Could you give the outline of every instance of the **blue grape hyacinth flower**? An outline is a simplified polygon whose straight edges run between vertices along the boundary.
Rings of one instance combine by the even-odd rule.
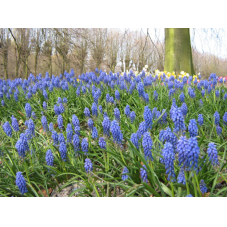
[[[122,142],[123,138],[123,136],[121,132],[120,127],[117,121],[115,120],[114,119],[111,123],[110,130],[113,136],[114,143],[115,142],[119,144]]]
[[[204,180],[202,179],[200,182],[200,189],[202,193],[202,194],[206,193],[208,189],[207,188]]]
[[[122,180],[125,181],[128,179],[128,174],[129,172],[127,167],[124,167],[122,173]]]
[[[14,116],[13,114],[11,120],[12,118],[12,126],[15,132],[16,130],[16,132],[19,131],[19,125],[17,120]]]
[[[148,183],[147,173],[146,169],[147,169],[145,165],[143,165],[141,169],[140,167],[140,172],[141,178],[143,182]]]
[[[26,183],[25,179],[22,174],[22,172],[17,172],[16,175],[16,184],[19,189],[19,190],[22,195],[28,192],[26,185]]]
[[[74,134],[73,139],[73,144],[75,153],[78,153],[76,152],[80,151],[80,140],[78,135],[76,134]]]
[[[188,126],[188,130],[190,134],[190,137],[194,137],[198,135],[198,127],[195,119],[190,119],[189,125]]]
[[[130,114],[130,118],[132,125],[136,117],[136,115],[134,111],[131,111]]]
[[[200,114],[198,116],[198,123],[201,127],[202,126],[204,121],[203,116],[204,115]]]
[[[61,113],[59,107],[56,105],[54,105],[54,109],[55,115],[59,115]]]
[[[61,115],[58,115],[57,124],[58,122],[58,127],[60,130],[64,128],[63,123],[63,119]]]
[[[196,170],[198,167],[198,161],[199,157],[200,149],[198,145],[197,139],[196,137],[192,137],[188,139],[188,162],[190,162],[189,168],[192,169]]]
[[[25,106],[26,116],[27,118],[31,118],[32,109],[29,103],[26,103]]]
[[[81,143],[81,147],[82,151],[86,154],[84,155],[88,155],[88,139],[86,138],[84,138]]]
[[[186,183],[184,170],[185,169],[181,168],[178,175],[177,180],[177,182],[185,185]]]
[[[175,177],[174,166],[175,155],[173,147],[171,143],[167,142],[166,142],[164,146],[164,149],[162,150],[163,160],[164,158],[164,163],[166,171],[166,174],[168,174],[168,178],[166,179],[173,181]]]
[[[58,145],[58,136],[57,132],[53,130],[52,133],[52,137],[54,144],[54,145]]]
[[[120,121],[120,112],[118,108],[115,108],[114,110],[114,114],[115,118],[119,123]]]
[[[97,117],[98,116],[98,112],[97,105],[96,103],[93,103],[92,106],[91,110],[92,108],[92,115]]]
[[[115,93],[115,98],[118,100],[120,100],[120,94],[118,90],[116,90]]]
[[[98,137],[98,132],[96,127],[93,127],[92,132],[92,137],[93,139],[97,139]]]
[[[185,99],[184,93],[182,92],[179,97],[180,101],[183,103]]]
[[[43,130],[46,132],[48,129],[48,124],[46,116],[43,115],[41,119],[42,127],[43,125]]]
[[[216,111],[214,114],[215,121],[215,125],[219,125],[220,117],[219,113]]]
[[[226,126],[227,122],[227,112],[225,112],[225,114],[223,116],[223,122]]]
[[[130,108],[128,104],[125,108],[124,112],[127,117],[131,116],[130,115]]]
[[[179,162],[179,166],[183,166],[181,167],[185,168],[189,167],[190,163],[189,156],[189,147],[187,138],[185,136],[181,136],[177,143],[177,149]]]
[[[100,137],[99,140],[99,145],[101,149],[106,149],[106,142],[104,138],[102,137]]]
[[[174,123],[174,131],[176,132],[180,132],[186,130],[186,127],[185,126],[183,114],[181,108],[175,108],[172,115],[172,119]]]
[[[208,146],[207,153],[210,161],[213,166],[218,165],[219,165],[218,157],[218,153],[216,147],[216,145],[212,142],[208,144]]]
[[[130,141],[131,139],[131,141],[138,150],[139,148],[139,142],[137,133],[132,133],[131,137]]]
[[[145,106],[144,111],[144,115],[143,113],[144,118],[147,128],[147,129],[151,129],[152,127],[153,122],[152,124],[153,115],[149,107],[147,106]]]
[[[51,133],[54,129],[54,126],[52,122],[50,122],[49,126],[49,130]]]
[[[181,107],[181,110],[184,116],[188,115],[187,114],[187,104],[185,103],[183,103]]]
[[[194,197],[190,194],[185,197]]]
[[[46,153],[46,164],[49,166],[53,166],[54,158],[54,157],[51,150],[49,148]]]
[[[90,117],[90,112],[89,108],[86,107],[84,111],[84,113],[86,117]]]
[[[153,143],[149,132],[145,132],[143,135],[142,145],[144,149],[144,153],[146,161],[147,160],[153,160],[152,153],[152,149]]]
[[[73,129],[71,124],[69,123],[67,126],[66,130],[67,134],[67,142],[70,143],[71,143],[73,135]]]
[[[139,97],[143,97],[144,91],[144,86],[142,82],[139,82],[137,86],[138,94],[139,92]]]
[[[222,128],[218,125],[217,124],[216,129],[217,134],[219,137],[222,133]]]
[[[67,157],[66,156],[67,152],[67,148],[65,143],[63,142],[61,142],[59,147],[59,151],[61,156],[61,159],[65,162]]]
[[[74,127],[79,126],[79,120],[75,114],[73,114],[72,118],[72,122]]]
[[[103,129],[103,134],[107,136],[110,136],[110,130],[111,122],[108,117],[104,117],[104,119],[102,123]]]
[[[12,137],[12,129],[10,124],[8,121],[4,123],[2,127],[7,136]]]
[[[35,136],[35,125],[32,119],[29,119],[28,122],[28,128],[32,135]]]
[[[90,159],[88,158],[86,158],[85,161],[84,167],[86,172],[89,173],[91,171],[92,173],[93,169],[93,165]]]
[[[94,125],[93,120],[90,118],[89,117],[87,124],[88,123],[89,130],[90,128],[92,130]]]

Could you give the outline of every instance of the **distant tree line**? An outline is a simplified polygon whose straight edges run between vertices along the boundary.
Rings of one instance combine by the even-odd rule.
[[[50,75],[58,75],[73,68],[76,75],[95,70],[96,66],[103,70],[115,72],[122,72],[132,69],[140,72],[147,65],[148,71],[153,72],[157,69],[164,70],[165,44],[164,39],[159,39],[159,37],[152,39],[148,32],[147,33],[141,30],[96,28],[0,28],[0,78],[16,78],[18,77],[27,78],[31,72],[33,75],[44,74],[47,70]],[[214,72],[221,76],[227,75],[227,63],[225,59],[221,59],[213,55],[198,52],[195,48],[192,48],[193,61],[195,72],[207,77]]]

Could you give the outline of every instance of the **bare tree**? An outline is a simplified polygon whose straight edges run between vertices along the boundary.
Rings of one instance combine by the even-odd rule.
[[[53,33],[52,29],[48,28],[44,29],[43,30],[43,34],[44,42],[42,47],[42,51],[43,55],[48,59],[43,61],[46,61],[48,65],[48,69],[51,76],[52,74],[52,62],[53,46]]]
[[[95,67],[100,67],[101,63],[103,63],[106,51],[107,37],[108,33],[108,29],[106,28],[103,29],[99,28],[90,30],[91,35],[89,40],[91,45],[91,55],[95,62]]]
[[[0,30],[0,52],[2,56],[3,60],[4,75],[5,79],[8,79],[8,54],[11,43],[10,36],[8,29],[2,28]]]

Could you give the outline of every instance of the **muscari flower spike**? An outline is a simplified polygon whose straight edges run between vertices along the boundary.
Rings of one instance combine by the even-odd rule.
[[[136,115],[134,111],[131,111],[130,113],[130,117],[131,123],[133,123],[135,119]]]
[[[214,166],[219,165],[218,157],[218,153],[216,147],[216,145],[212,142],[208,144],[207,155],[208,153],[209,160],[210,160],[212,165]]]
[[[222,133],[222,128],[218,125],[217,124],[216,129],[217,134],[219,137]]]
[[[216,111],[214,114],[215,121],[215,125],[219,125],[220,117],[219,113]]]
[[[164,163],[166,171],[166,174],[168,174],[168,178],[166,179],[173,181],[175,177],[174,167],[174,163],[175,157],[174,150],[172,144],[168,142],[166,142],[164,146],[164,149],[162,150],[163,160],[164,158]]]
[[[92,108],[92,115],[97,117],[98,115],[97,104],[95,103],[93,103],[92,106],[91,110]]]
[[[185,177],[184,169],[182,168],[181,168],[178,175],[177,180],[177,182],[185,185],[186,184]]]
[[[10,124],[8,121],[4,123],[2,127],[7,136],[12,137],[12,129]]]
[[[63,123],[63,119],[61,115],[58,115],[57,124],[58,122],[58,127],[60,130],[64,128]]]
[[[201,127],[202,126],[204,121],[203,116],[204,115],[200,114],[198,116],[198,123]]]
[[[70,143],[71,143],[73,135],[73,129],[71,124],[69,123],[67,126],[66,130],[67,136],[67,142]]]
[[[88,158],[86,158],[85,161],[84,167],[86,172],[89,173],[91,171],[92,173],[93,169],[93,165],[90,159]]]
[[[84,111],[84,113],[86,117],[90,117],[90,112],[89,108],[86,107]]]
[[[52,133],[52,137],[54,144],[54,145],[58,145],[58,136],[57,132],[53,130]]]
[[[147,129],[151,129],[152,127],[153,122],[152,124],[153,115],[149,107],[147,106],[146,105],[144,109],[144,115],[143,113],[144,117],[144,118],[147,128]]]
[[[46,153],[46,164],[49,166],[53,166],[54,158],[54,157],[51,150],[49,148]]]
[[[76,152],[80,151],[80,140],[78,135],[76,134],[74,134],[73,139],[73,144],[75,153],[78,153]]]
[[[125,108],[124,112],[127,117],[131,116],[130,115],[130,108],[128,104]]]
[[[153,143],[149,132],[145,132],[143,135],[142,145],[144,149],[144,153],[146,161],[147,160],[153,160],[152,153],[152,149]]]
[[[84,155],[88,155],[88,139],[86,138],[85,137],[82,141],[81,145],[82,151],[86,154]]]
[[[25,106],[26,116],[27,118],[31,118],[32,109],[29,103],[26,103]]]
[[[137,133],[133,133],[131,136],[131,140],[130,138],[131,141],[138,150],[139,148],[139,142]]]
[[[12,118],[12,126],[15,132],[16,130],[16,132],[19,131],[19,125],[17,120],[14,116],[13,114],[11,120]]]
[[[125,181],[128,179],[128,175],[129,171],[127,167],[124,167],[122,173],[122,180]]]
[[[148,183],[147,174],[146,168],[147,169],[145,165],[143,165],[141,169],[140,167],[140,172],[141,178],[143,182]]]
[[[181,108],[175,108],[173,112],[172,119],[174,123],[174,131],[176,132],[180,132],[186,130],[186,127],[185,126],[183,114]]]
[[[185,197],[194,197],[190,194]]]
[[[118,108],[115,108],[114,110],[114,114],[115,118],[119,123],[120,121],[120,112]]]
[[[43,115],[41,119],[42,127],[43,125],[43,130],[46,132],[48,129],[48,124],[46,116]]]
[[[19,189],[19,190],[22,195],[28,192],[26,185],[26,183],[25,179],[22,174],[22,172],[17,172],[16,175],[16,184]]]
[[[98,137],[98,132],[96,127],[93,127],[92,132],[92,137],[93,139],[97,139]]]
[[[123,138],[123,136],[121,132],[120,127],[117,121],[115,120],[114,119],[111,123],[110,130],[113,136],[114,143],[115,142],[119,144],[122,142]]]
[[[189,169],[190,169],[193,170],[191,169],[197,170],[198,166],[198,161],[199,157],[200,149],[198,145],[197,139],[196,137],[192,137],[188,139],[188,154],[187,152],[188,158],[188,162],[190,163],[189,165]]]
[[[194,137],[198,135],[198,127],[195,119],[190,119],[189,125],[188,126],[188,130],[190,134],[190,137]]]
[[[200,182],[200,189],[202,193],[202,194],[206,193],[208,189],[207,188],[204,180],[202,179]]]
[[[185,168],[189,167],[190,163],[189,158],[189,147],[187,138],[185,136],[181,136],[179,140],[178,139],[177,148],[179,162],[179,166],[183,166],[181,167]]]
[[[65,143],[63,142],[61,142],[59,147],[59,151],[61,156],[61,159],[65,162],[67,157],[66,156],[67,152],[67,148]]]

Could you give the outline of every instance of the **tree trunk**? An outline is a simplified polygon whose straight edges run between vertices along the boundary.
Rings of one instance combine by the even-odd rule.
[[[193,66],[192,55],[190,37],[190,33],[189,28],[165,28],[165,67],[164,65],[165,71],[171,72],[175,71],[175,73],[180,73],[180,71],[184,71],[192,75],[194,74],[194,70]]]
[[[26,57],[24,67],[25,65],[25,71],[24,69],[25,73],[24,71],[25,75],[25,78],[28,79],[28,57]]]
[[[5,80],[8,79],[8,49],[6,50],[4,50],[3,56],[3,60],[4,74]]]
[[[50,77],[52,77],[52,58],[50,54],[49,59],[49,67],[50,73]]]
[[[35,56],[35,75],[33,76],[36,76],[37,69],[38,57],[38,53],[36,51]]]

